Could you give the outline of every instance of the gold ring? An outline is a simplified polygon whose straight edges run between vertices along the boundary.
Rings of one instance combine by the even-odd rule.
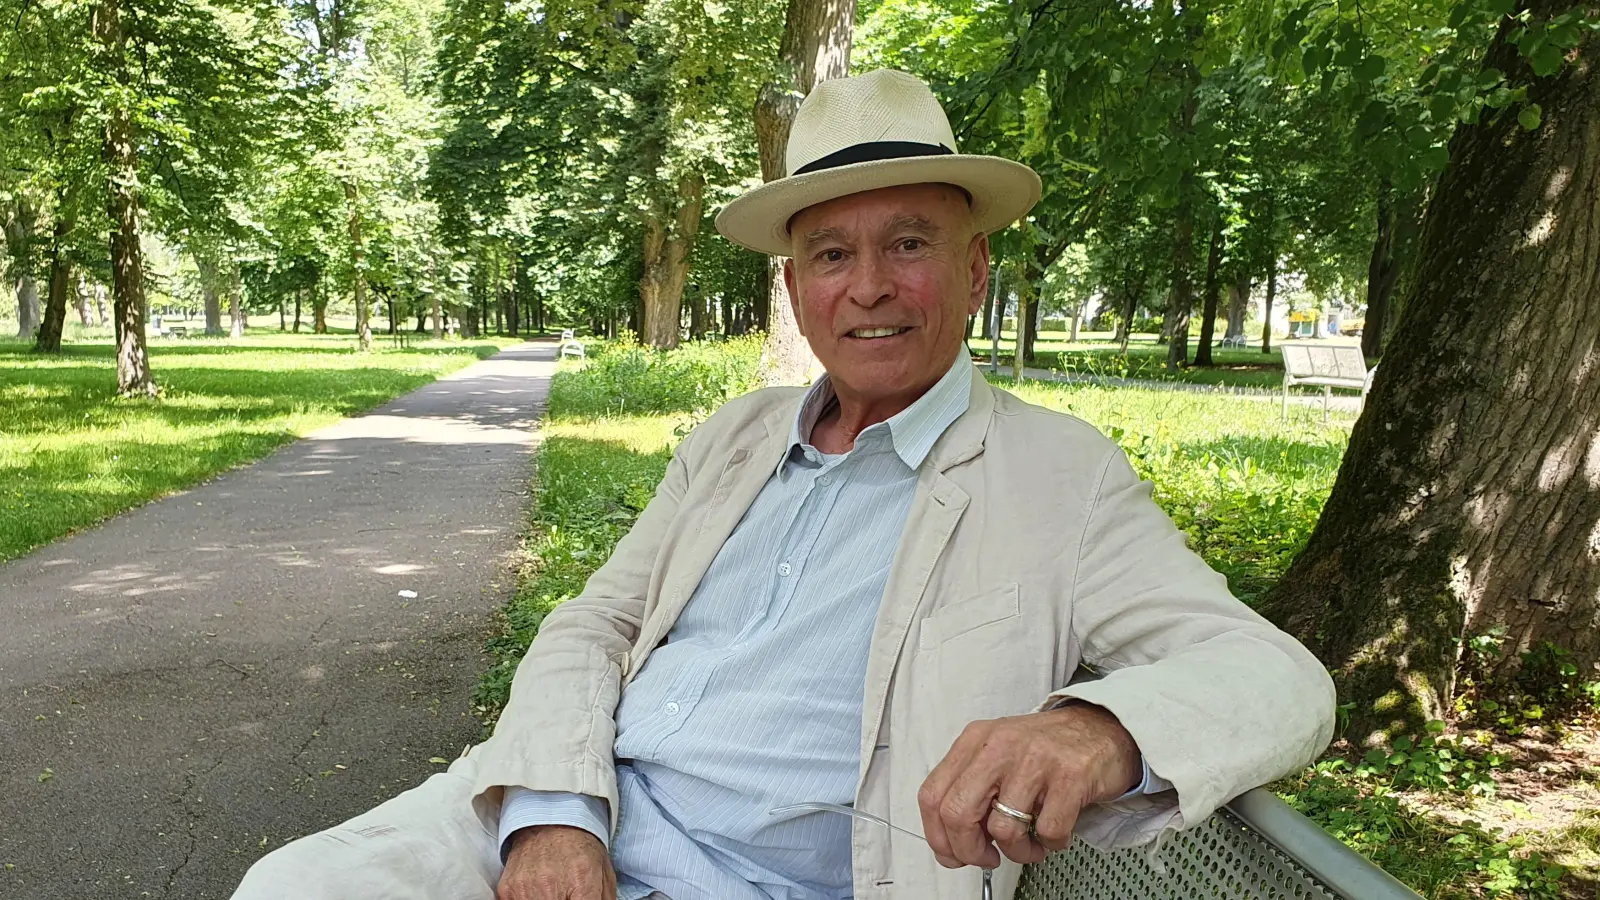
[[[1030,833],[1035,819],[1034,815],[1022,812],[1007,805],[996,799],[992,804],[992,809],[997,812],[1023,823],[1029,827]]]

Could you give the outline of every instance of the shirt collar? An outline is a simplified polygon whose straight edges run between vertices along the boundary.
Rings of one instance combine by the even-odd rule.
[[[882,424],[887,427],[895,452],[908,467],[914,470],[920,467],[941,435],[969,408],[972,378],[969,362],[964,354],[958,354],[955,362],[943,377],[911,405]],[[829,375],[824,374],[807,390],[792,425],[786,452],[778,467],[779,474],[796,447],[808,443],[815,424],[837,400]]]

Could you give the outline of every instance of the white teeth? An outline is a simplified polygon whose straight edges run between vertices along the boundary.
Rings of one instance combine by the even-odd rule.
[[[890,327],[892,328],[872,328],[858,329],[851,332],[851,336],[858,338],[876,338],[892,336],[900,333],[903,329]]]

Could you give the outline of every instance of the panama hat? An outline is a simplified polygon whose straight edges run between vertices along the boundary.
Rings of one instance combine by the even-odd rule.
[[[958,154],[949,119],[928,86],[913,76],[895,70],[878,70],[863,75],[820,82],[800,105],[792,125],[786,157],[788,175],[748,191],[730,203],[716,218],[717,229],[729,240],[756,251],[781,257],[792,254],[788,223],[795,214],[811,206],[854,193],[907,184],[949,183],[967,192],[976,228],[984,234],[998,230],[1024,216],[1041,197],[1041,180],[1028,166],[1000,157]]]

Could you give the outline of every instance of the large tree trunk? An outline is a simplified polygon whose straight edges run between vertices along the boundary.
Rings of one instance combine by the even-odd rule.
[[[313,287],[312,305],[313,309],[313,334],[328,334],[326,315],[328,300],[327,295],[320,283]]]
[[[763,180],[769,182],[785,176],[786,151],[790,128],[800,100],[820,81],[848,76],[856,0],[788,0],[784,31],[780,45],[781,81],[766,84],[758,94],[754,117]],[[808,381],[816,360],[795,319],[782,274],[782,260],[774,257],[769,263],[767,301],[763,315],[757,315],[768,332],[763,355],[763,378],[768,385],[800,384]]]
[[[75,296],[75,305],[82,325],[86,328],[95,326],[89,287],[85,276],[80,270],[74,292]]]
[[[1450,715],[1463,639],[1505,628],[1504,667],[1515,667],[1521,651],[1551,643],[1566,649],[1581,674],[1600,658],[1600,367],[1592,363],[1600,332],[1593,299],[1600,295],[1600,153],[1600,78],[1594,71],[1599,40],[1587,33],[1557,76],[1535,78],[1508,36],[1525,23],[1507,18],[1483,64],[1506,73],[1543,111],[1540,128],[1525,131],[1513,110],[1459,128],[1422,228],[1417,274],[1367,409],[1356,424],[1334,488],[1308,545],[1269,598],[1268,611],[1334,670],[1356,739]],[[1575,4],[1534,0],[1531,19],[1539,24]]]
[[[99,327],[103,327],[110,321],[106,304],[107,294],[107,289],[105,285],[97,281],[93,285],[94,306],[96,318],[96,323]]]
[[[1263,306],[1263,321],[1261,347],[1261,353],[1266,354],[1271,354],[1271,315],[1276,295],[1278,280],[1278,263],[1275,247],[1269,252],[1267,284]]]
[[[1076,343],[1079,339],[1081,321],[1087,301],[1087,298],[1079,298],[1073,302],[1071,314],[1071,322],[1069,339],[1069,343]]]
[[[230,260],[230,268],[225,283],[229,298],[230,324],[230,335],[234,338],[242,337],[247,323],[246,315],[242,307],[242,286],[239,268],[237,260]]]
[[[1213,366],[1212,350],[1215,323],[1220,297],[1220,279],[1219,274],[1223,244],[1222,221],[1220,215],[1214,223],[1209,244],[1207,267],[1205,277],[1201,327],[1194,362],[1195,366]]]
[[[668,223],[660,214],[650,216],[646,223],[644,238],[644,266],[639,295],[644,305],[644,343],[660,349],[671,349],[678,346],[681,338],[682,297],[687,279],[689,256],[699,229],[703,211],[704,177],[697,173],[680,176],[672,221]]]
[[[348,226],[351,243],[351,254],[354,292],[355,326],[359,350],[365,352],[371,349],[372,339],[366,290],[365,259],[361,227],[362,223],[360,207],[359,186],[354,174],[344,184],[348,210]]]
[[[221,322],[221,295],[224,289],[220,272],[215,260],[208,252],[197,252],[193,254],[200,279],[205,322],[205,335],[210,336],[220,336],[224,333]]]
[[[1168,339],[1167,369],[1174,372],[1188,363],[1189,322],[1194,303],[1193,290],[1194,249],[1193,244],[1196,166],[1191,145],[1199,99],[1200,71],[1193,61],[1186,59],[1181,63],[1182,97],[1178,115],[1176,140],[1180,152],[1192,155],[1186,160],[1177,185],[1178,195],[1173,234],[1172,285],[1164,326]],[[1205,20],[1202,13],[1191,8],[1192,0],[1182,0],[1180,14],[1188,46],[1197,48],[1204,31]]]
[[[34,248],[38,214],[34,206],[24,198],[19,198],[11,214],[5,221],[5,236],[18,308],[18,337],[25,340],[33,339],[41,319],[37,280],[35,276],[35,255]]]
[[[1366,296],[1366,309],[1361,342],[1363,354],[1369,357],[1381,356],[1385,322],[1392,293],[1400,272],[1400,266],[1395,253],[1397,226],[1397,217],[1392,186],[1386,177],[1379,188],[1377,200],[1377,233],[1370,258]]]
[[[1241,267],[1236,282],[1230,288],[1228,315],[1225,339],[1244,338],[1244,328],[1253,280],[1249,271]]]
[[[291,329],[292,333],[298,334],[300,330],[302,321],[302,306],[304,294],[306,289],[300,288],[295,291],[293,324]]]
[[[61,217],[56,221],[51,245],[47,300],[35,347],[38,352],[60,353],[67,306],[67,297],[72,288],[72,265],[67,252],[66,241],[74,226],[72,219]]]
[[[145,330],[146,302],[139,218],[140,212],[137,147],[131,117],[126,107],[116,106],[108,111],[102,152],[109,168],[107,208],[112,224],[110,245],[114,318],[117,328],[117,389],[120,396],[156,396],[157,392],[149,364]],[[109,71],[125,87],[131,80],[125,66],[125,40],[120,24],[119,0],[102,0],[94,15],[93,28],[95,36],[104,47]]]

